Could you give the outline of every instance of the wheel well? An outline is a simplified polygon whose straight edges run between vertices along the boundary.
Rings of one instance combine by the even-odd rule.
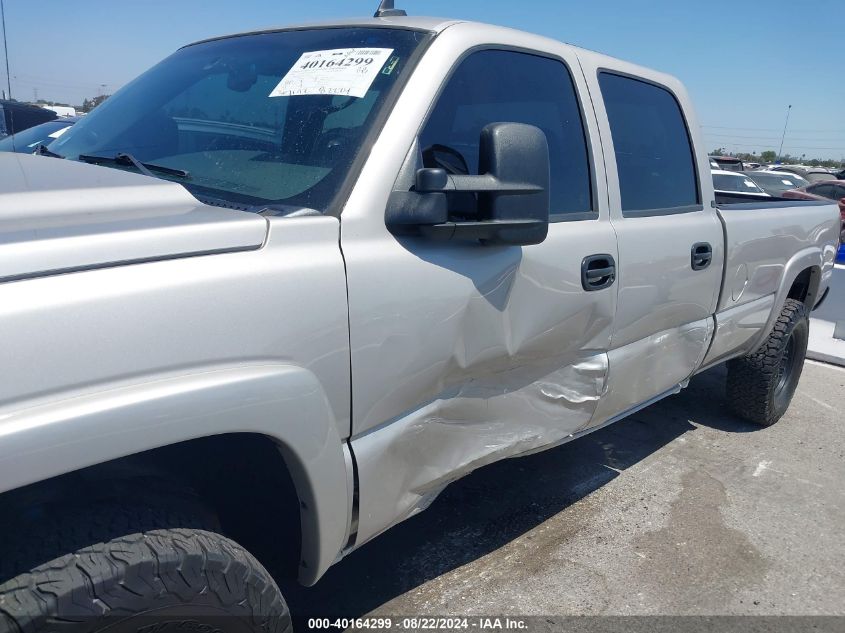
[[[289,471],[275,441],[260,434],[226,434],[187,441],[99,464],[40,482],[0,495],[0,506],[22,514],[50,511],[71,499],[77,509],[80,503],[95,505],[111,499],[119,499],[124,503],[140,492],[147,498],[176,493],[183,495],[188,492],[217,517],[223,534],[238,542],[255,556],[278,579],[291,579],[297,576],[301,550],[300,503]]]
[[[819,270],[813,266],[805,269],[799,273],[793,282],[786,297],[788,298],[798,300],[811,309],[814,302],[819,283]]]

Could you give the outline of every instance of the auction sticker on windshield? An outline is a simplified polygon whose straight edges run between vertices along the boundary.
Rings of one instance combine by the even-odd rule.
[[[364,96],[393,50],[388,48],[351,48],[316,51],[303,53],[297,61],[270,94],[269,97],[308,95],[340,95],[360,98]]]

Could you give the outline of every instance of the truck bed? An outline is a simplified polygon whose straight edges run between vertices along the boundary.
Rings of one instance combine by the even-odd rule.
[[[840,233],[840,221],[837,204],[760,196],[753,200],[743,195],[741,203],[732,195],[716,194],[717,208],[725,236],[726,256],[722,286],[715,316],[716,328],[713,341],[702,369],[755,347],[762,333],[768,332],[779,311],[773,308],[782,304],[787,296],[780,296],[788,286],[782,280],[810,267],[820,267],[819,279],[807,279],[807,288],[818,287],[831,275]],[[822,254],[819,262],[819,247]]]

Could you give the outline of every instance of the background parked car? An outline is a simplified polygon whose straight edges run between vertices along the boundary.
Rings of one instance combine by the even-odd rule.
[[[807,186],[811,183],[797,174],[788,172],[769,170],[759,170],[757,171],[744,172],[745,176],[752,180],[767,193],[773,196],[779,197],[786,191]]]
[[[721,170],[736,172],[739,171],[744,171],[744,165],[741,159],[729,156],[709,156],[710,160],[717,163]]]
[[[56,113],[50,110],[13,101],[4,100],[0,100],[0,138],[22,131],[44,122],[58,118]]]
[[[770,165],[768,169],[781,172],[787,172],[795,174],[800,176],[806,178],[807,170],[803,168],[797,166],[789,165]]]
[[[836,180],[836,175],[826,170],[813,170],[807,172],[806,179],[811,182],[819,182]]]
[[[840,212],[845,221],[845,180],[831,180],[829,181],[814,183],[804,187],[796,189],[792,191],[784,192],[783,196],[788,198],[807,199],[835,200],[839,203]]]
[[[79,120],[79,117],[62,117],[24,130],[0,140],[0,151],[6,152],[29,153],[35,152],[39,145],[47,146],[66,131]]]
[[[840,242],[844,243],[840,248],[837,257],[837,262],[845,263],[845,180],[835,180],[811,184],[805,187],[798,189],[785,192],[781,196],[788,198],[803,199],[828,200],[832,199],[837,201],[842,221],[842,230],[840,234]]]
[[[717,193],[746,194],[752,194],[756,196],[770,196],[764,190],[748,177],[747,172],[737,173],[732,171],[718,170],[711,170],[714,186]]]
[[[78,115],[75,108],[71,106],[45,105],[40,106],[45,109],[50,110],[56,113],[60,117],[74,117]]]

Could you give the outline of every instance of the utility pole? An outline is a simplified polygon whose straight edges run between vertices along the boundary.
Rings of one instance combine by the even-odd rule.
[[[782,152],[785,136],[787,129],[790,114],[792,105],[788,105],[786,120],[784,127],[782,138],[778,154],[778,160],[782,159]]]
[[[11,83],[9,65],[8,49],[7,45],[5,21],[5,13],[3,0],[0,0],[0,23],[2,23],[2,29],[5,63],[7,79],[8,97],[11,101],[12,98]]]

